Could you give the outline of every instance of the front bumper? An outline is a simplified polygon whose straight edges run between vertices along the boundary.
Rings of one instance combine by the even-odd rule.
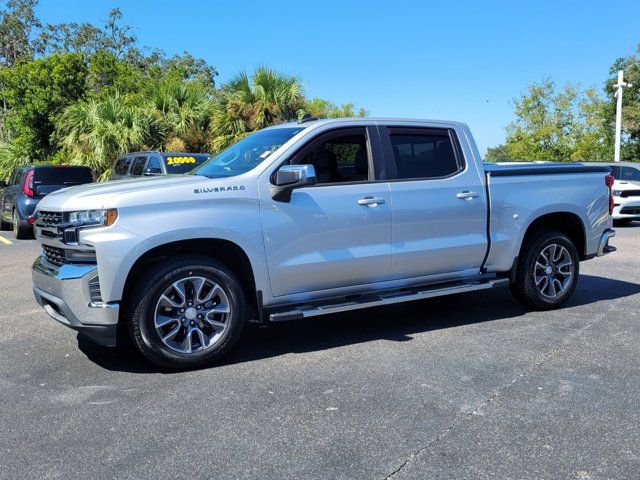
[[[633,197],[633,199],[620,199],[616,198],[615,200],[620,203],[616,203],[613,210],[612,217],[614,220],[618,220],[629,219],[629,220],[640,219],[640,201],[637,197]]]
[[[33,290],[36,300],[53,319],[71,328],[84,334],[95,342],[105,346],[115,346],[119,309],[119,303],[95,303],[91,301],[90,287],[89,282],[97,277],[97,268],[95,264],[79,265],[68,265],[57,266],[50,263],[40,255],[35,261],[32,267]]]

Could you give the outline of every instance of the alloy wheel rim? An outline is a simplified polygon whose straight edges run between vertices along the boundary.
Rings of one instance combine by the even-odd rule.
[[[559,298],[572,284],[574,275],[574,264],[570,254],[564,246],[555,243],[546,246],[542,249],[536,261],[533,275],[535,284],[539,292],[545,297],[551,299]]]
[[[161,341],[169,348],[179,353],[190,354],[204,351],[210,349],[218,343],[227,329],[231,311],[230,303],[227,295],[220,285],[208,278],[199,276],[189,276],[176,281],[164,290],[157,303],[154,314],[154,326]]]

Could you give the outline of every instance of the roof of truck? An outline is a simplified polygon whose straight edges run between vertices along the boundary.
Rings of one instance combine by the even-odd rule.
[[[432,124],[445,124],[449,126],[453,125],[468,128],[464,122],[452,121],[447,120],[427,119],[395,118],[390,117],[338,117],[340,118],[310,119],[301,123],[296,121],[286,122],[277,125],[266,127],[270,129],[282,128],[315,126],[344,123],[363,123],[367,124],[380,123],[405,123],[409,124],[413,123]]]

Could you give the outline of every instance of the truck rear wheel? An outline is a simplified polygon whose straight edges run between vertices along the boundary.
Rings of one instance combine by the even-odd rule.
[[[131,314],[129,321],[130,332],[134,343],[144,356],[156,365],[177,369],[197,368],[212,364],[229,351],[240,337],[245,325],[245,302],[242,288],[232,273],[221,264],[207,257],[193,256],[183,256],[155,266],[145,273],[129,302]]]
[[[565,235],[559,232],[544,232],[527,243],[524,248],[518,263],[515,280],[511,285],[511,291],[517,299],[526,305],[538,310],[547,310],[557,308],[565,302],[572,294],[576,286],[579,273],[579,258],[577,250],[573,242]]]

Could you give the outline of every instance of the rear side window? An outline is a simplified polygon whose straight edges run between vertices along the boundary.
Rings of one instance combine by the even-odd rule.
[[[422,131],[418,129],[389,129],[391,145],[396,166],[398,179],[409,179],[440,178],[450,176],[462,170],[463,166],[457,157],[452,140],[448,130],[426,129]]]
[[[130,175],[133,176],[138,176],[142,175],[146,161],[146,157],[136,157],[131,168]]]
[[[126,175],[128,171],[131,161],[131,157],[123,157],[119,159],[118,159],[114,168],[114,173],[118,175]]]
[[[93,178],[90,169],[82,167],[61,167],[36,168],[34,171],[34,185],[43,185],[70,186],[93,182]]]
[[[621,170],[620,180],[631,181],[640,181],[640,170],[631,167],[627,167],[621,166],[620,168]]]

